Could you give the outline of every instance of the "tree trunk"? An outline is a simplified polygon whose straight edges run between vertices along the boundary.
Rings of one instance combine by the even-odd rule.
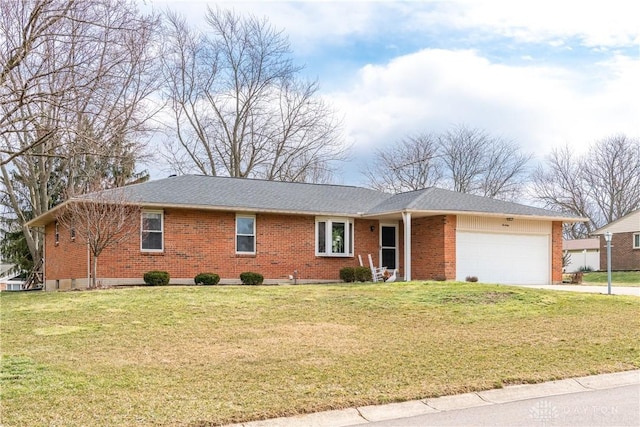
[[[92,284],[92,288],[95,289],[97,288],[97,283],[96,279],[97,275],[98,257],[94,253],[93,258],[93,269]]]

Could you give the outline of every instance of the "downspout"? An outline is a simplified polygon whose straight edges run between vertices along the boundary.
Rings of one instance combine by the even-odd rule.
[[[412,257],[411,242],[411,212],[402,212],[402,215],[404,227],[404,270],[405,274],[404,281],[411,281],[411,261]]]

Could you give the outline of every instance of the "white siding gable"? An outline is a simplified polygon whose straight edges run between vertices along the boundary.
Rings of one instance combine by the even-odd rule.
[[[636,232],[640,232],[640,209],[639,209],[621,218],[602,228],[596,231],[599,234],[604,234],[605,232],[618,233]]]

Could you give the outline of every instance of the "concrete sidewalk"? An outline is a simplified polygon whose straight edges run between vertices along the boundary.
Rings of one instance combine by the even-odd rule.
[[[369,406],[330,411],[276,419],[257,421],[233,425],[237,427],[331,427],[361,425],[374,422],[397,419],[433,413],[463,409],[487,405],[492,405],[536,398],[580,392],[613,388],[623,386],[640,384],[640,370],[582,377],[536,384],[517,385],[496,389],[450,396],[376,406]]]

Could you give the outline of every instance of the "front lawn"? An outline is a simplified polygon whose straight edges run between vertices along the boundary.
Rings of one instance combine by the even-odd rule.
[[[640,271],[612,271],[612,286],[640,286]],[[602,272],[588,272],[583,274],[583,284],[607,284],[608,282],[607,271]]]
[[[2,426],[29,425],[177,425],[206,426],[354,406],[415,399],[523,383],[640,368],[640,298],[634,297],[582,294],[464,283],[408,283],[317,286],[280,286],[160,287],[81,292],[55,292],[1,293],[2,369],[1,378]]]

